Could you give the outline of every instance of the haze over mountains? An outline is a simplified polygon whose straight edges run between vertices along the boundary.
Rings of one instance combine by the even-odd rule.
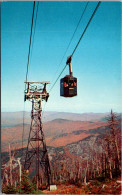
[[[57,119],[63,119],[75,121],[98,121],[105,120],[105,117],[108,116],[109,113],[84,113],[80,114],[76,113],[60,112],[44,112],[42,117],[43,123],[46,122],[51,121]],[[1,123],[2,127],[9,127],[23,124],[23,119],[25,124],[30,124],[31,120],[31,113],[29,112],[2,112],[1,115]]]
[[[46,140],[46,142],[47,146],[56,147],[60,147],[68,145],[66,144],[71,144],[75,142],[77,142],[86,138],[92,135],[93,136],[97,136],[101,134],[104,129],[106,125],[106,118],[108,115],[108,113],[88,113],[78,114],[74,113],[52,112],[45,112],[43,116],[43,128]],[[2,146],[2,151],[7,151],[9,143],[10,143],[12,147],[20,148],[22,147],[22,143],[23,121],[23,112],[19,112],[5,113],[5,112],[1,114],[2,130],[1,134]],[[23,146],[26,147],[28,139],[30,127],[31,118],[30,117],[30,113],[25,111],[24,116],[24,135]]]

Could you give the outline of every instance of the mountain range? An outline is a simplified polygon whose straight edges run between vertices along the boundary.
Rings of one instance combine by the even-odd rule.
[[[106,116],[110,113],[77,113],[59,112],[44,112],[42,115],[42,121],[45,122],[51,121],[57,119],[63,119],[75,121],[104,121]],[[26,124],[30,124],[31,120],[31,114],[32,113],[23,111],[25,112],[20,111],[22,112],[2,112],[1,115],[1,123],[2,127],[17,126],[15,125],[23,124],[23,121]]]
[[[108,113],[82,113],[84,114],[57,112],[45,112],[43,116],[43,128],[45,136],[47,146],[56,147],[66,146],[67,144],[71,144],[77,142],[86,138],[92,135],[97,136],[103,132],[105,128],[106,124],[106,118],[108,115]],[[8,151],[8,146],[10,142],[11,146],[12,147],[18,149],[22,147],[22,136],[24,137],[23,140],[23,146],[26,147],[28,139],[30,127],[30,113],[25,111],[24,116],[24,121],[23,118],[23,112],[19,112],[5,113],[5,112],[1,114],[1,122],[2,126],[1,137],[1,150],[4,151]]]

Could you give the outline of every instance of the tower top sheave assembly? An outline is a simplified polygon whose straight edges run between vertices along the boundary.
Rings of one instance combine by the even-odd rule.
[[[37,99],[45,100],[47,102],[49,95],[49,93],[47,93],[46,88],[47,84],[51,84],[50,83],[49,81],[26,81],[23,83],[27,83],[26,84],[25,94],[24,101],[28,100]]]

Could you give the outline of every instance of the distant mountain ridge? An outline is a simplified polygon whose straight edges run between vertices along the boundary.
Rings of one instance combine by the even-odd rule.
[[[59,112],[53,112],[49,111],[51,112],[44,112],[42,117],[43,123],[50,121],[57,120],[61,120],[78,121],[90,121],[92,122],[99,121],[101,122],[106,120],[106,117],[110,114],[108,113],[77,113]],[[5,125],[10,126],[8,125],[13,126],[11,125],[15,126],[19,124],[23,124],[23,121],[26,124],[30,124],[31,120],[31,113],[29,112],[24,112],[20,111],[22,112],[2,112],[1,115],[1,124],[4,128]]]
[[[57,119],[43,123],[43,129],[46,141],[47,146],[58,147],[73,143],[81,140],[91,135],[96,136],[99,134],[101,134],[102,128],[100,130],[100,127],[104,127],[106,124],[106,122],[95,122],[81,121],[77,121],[60,119]],[[22,146],[22,139],[23,125],[18,125],[5,128],[2,128],[1,131],[1,141],[2,151],[6,151],[8,148],[9,143],[10,143],[12,147],[21,148]],[[23,144],[26,148],[27,145],[28,137],[29,136],[30,124],[26,125],[24,125],[24,137]]]
[[[95,137],[104,133],[105,131],[106,121],[106,117],[110,114],[108,113],[85,113],[79,114],[75,113],[57,112],[45,112],[43,115],[43,128],[47,146],[56,147],[66,146],[67,144],[71,144],[77,142],[86,138],[90,136],[95,136]],[[23,112],[13,112],[11,113],[1,113],[1,125],[2,123],[1,133],[2,151],[7,151],[8,147],[9,142],[12,146],[16,146],[16,148],[21,148],[22,146],[22,138],[23,126],[24,128],[24,137],[23,144],[26,148],[28,139],[31,121],[31,113],[29,112],[25,112],[23,116]]]
[[[47,114],[46,118],[51,119],[51,118],[53,114],[53,120],[45,122],[43,122],[43,129],[46,141],[47,146],[56,147],[66,146],[66,145],[75,143],[76,142],[80,141],[87,138],[87,137],[92,136],[94,137],[101,136],[105,133],[107,124],[107,121],[103,120],[108,114],[104,113],[100,114],[88,113],[87,114],[87,119],[91,119],[88,121],[85,121],[83,116],[87,113],[83,114],[79,114],[81,119],[80,121],[78,117],[76,121],[74,118],[78,115],[74,113],[55,113],[46,112],[45,114]],[[8,150],[8,147],[9,143],[14,147],[18,148],[18,149],[22,147],[22,134],[24,129],[24,135],[23,146],[26,147],[27,145],[28,138],[30,129],[30,125],[29,118],[30,113],[27,113],[25,118],[24,121],[24,127],[23,124],[19,121],[22,120],[23,122],[22,113],[23,112],[19,113],[2,113],[2,123],[3,127],[1,129],[1,141],[2,151],[4,151]],[[69,118],[68,114],[71,116]],[[94,120],[92,120],[93,117]],[[96,116],[96,121],[95,119]]]

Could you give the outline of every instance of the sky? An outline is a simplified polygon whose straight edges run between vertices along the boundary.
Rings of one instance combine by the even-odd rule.
[[[71,112],[75,113],[94,112],[98,113],[105,112],[110,112],[111,109],[116,112],[121,112],[121,31],[121,2],[114,2],[102,2],[89,26],[72,58],[73,76],[77,77],[78,81],[78,94],[76,97],[66,98],[60,96],[60,79],[58,81],[50,92],[50,96],[48,102],[43,104],[43,111]],[[32,41],[28,78],[29,81],[50,81],[47,90],[49,92],[51,87],[66,64],[67,56],[71,55],[97,4],[97,2],[89,2],[88,6],[67,52],[65,56],[64,56],[67,47],[75,30],[79,20],[87,2],[79,1],[55,1],[49,2],[40,1],[38,11],[37,20],[34,39]],[[29,47],[33,5],[33,1],[11,1],[9,2],[1,2],[1,112],[30,111],[31,109],[31,103],[26,101],[24,104],[24,82],[26,79],[27,63]],[[65,75],[69,74],[69,69],[67,66],[60,78],[63,78]],[[62,56],[64,57],[61,64]]]

